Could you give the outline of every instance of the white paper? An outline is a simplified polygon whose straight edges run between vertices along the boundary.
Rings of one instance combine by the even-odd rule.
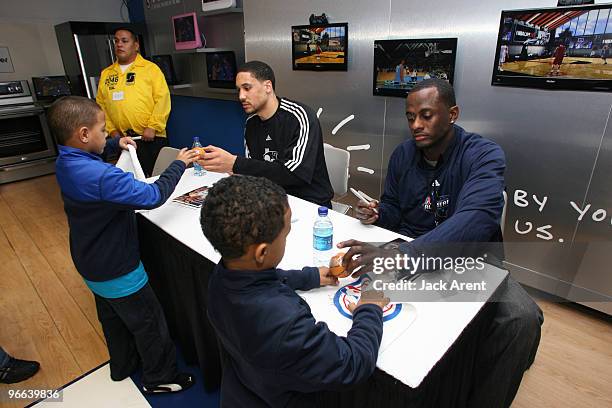
[[[128,145],[128,150],[123,150],[115,166],[126,172],[130,172],[134,174],[135,179],[141,181],[145,181],[146,178],[143,171],[138,159],[137,155],[136,150],[132,145]]]
[[[340,336],[346,336],[352,325],[352,317],[347,309],[342,306],[344,302],[357,302],[361,295],[361,279],[347,278],[341,280],[340,286],[328,286],[305,292],[298,292],[300,296],[307,301],[316,320],[326,322],[331,331]],[[401,304],[388,304],[383,315],[384,323],[382,340],[379,353],[383,353],[386,349],[403,335],[417,318],[417,310],[412,304],[405,303]]]

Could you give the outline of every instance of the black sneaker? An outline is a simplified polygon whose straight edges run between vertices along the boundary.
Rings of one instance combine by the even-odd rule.
[[[0,383],[10,384],[23,381],[31,377],[39,370],[40,366],[38,362],[17,359],[10,357],[8,363],[2,368],[0,368]]]
[[[179,373],[171,382],[155,385],[143,385],[142,388],[144,393],[151,394],[164,393],[179,392],[187,389],[191,387],[195,382],[195,378],[187,373]]]

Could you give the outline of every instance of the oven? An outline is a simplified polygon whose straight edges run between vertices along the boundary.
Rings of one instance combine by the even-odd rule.
[[[0,82],[0,184],[55,172],[56,147],[48,127],[44,109],[34,104],[27,81],[20,81]]]

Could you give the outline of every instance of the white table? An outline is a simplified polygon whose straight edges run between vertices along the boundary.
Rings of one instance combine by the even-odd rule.
[[[384,337],[377,365],[381,369],[412,388],[418,387],[427,375],[483,306],[483,302],[421,302],[412,304],[416,310],[416,318],[402,334],[386,342]],[[221,257],[202,234],[199,221],[200,211],[169,202],[155,210],[144,212],[144,216],[167,233],[193,250],[216,264]],[[312,264],[312,226],[317,214],[317,206],[301,199],[290,196],[289,201],[293,214],[292,229],[288,237],[285,255],[279,266],[284,269],[296,269]],[[404,236],[375,226],[364,226],[356,219],[330,210],[330,217],[334,226],[334,244],[352,238],[370,242],[386,242]],[[193,169],[188,169],[178,185],[172,197],[174,197],[204,185],[210,185],[227,175],[210,172],[200,177],[193,175]],[[345,334],[347,329],[329,321],[330,328],[340,334]],[[336,290],[336,288],[321,288],[320,290]],[[500,273],[500,281],[506,274]],[[325,320],[324,316],[314,316]]]

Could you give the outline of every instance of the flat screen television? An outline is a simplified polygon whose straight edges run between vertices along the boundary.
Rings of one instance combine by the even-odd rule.
[[[46,101],[51,102],[63,96],[71,95],[70,84],[67,76],[46,76],[42,77],[32,77],[32,81],[37,101]]]
[[[598,5],[520,10],[502,11],[492,78],[492,85],[555,89],[595,91],[612,91],[612,3]]]
[[[332,70],[347,71],[348,47],[348,23],[334,23],[332,24],[292,26],[292,62],[293,70],[312,70],[319,71]]]
[[[206,52],[206,60],[208,84],[209,88],[226,88],[231,89],[235,88],[236,71],[237,71],[235,55],[233,51],[222,51],[218,52]]]
[[[173,85],[177,84],[177,80],[175,72],[171,55],[155,55],[150,58],[160,69],[164,75],[165,78],[168,85]]]
[[[174,36],[175,49],[180,50],[193,49],[202,47],[202,42],[198,25],[197,17],[195,12],[189,12],[191,13],[180,14],[172,17]]]
[[[410,90],[420,81],[434,77],[447,80],[453,84],[457,46],[457,38],[433,38],[431,39],[408,39],[378,40],[374,42],[373,94],[386,96],[405,97]]]

